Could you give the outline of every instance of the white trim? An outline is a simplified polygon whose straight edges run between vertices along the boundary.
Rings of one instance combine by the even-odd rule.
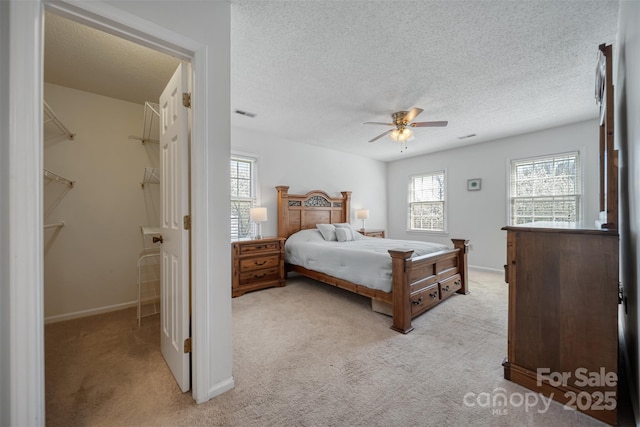
[[[10,36],[9,71],[9,105],[10,111],[9,142],[9,231],[8,235],[10,252],[9,271],[10,324],[9,328],[10,400],[10,425],[36,426],[45,424],[44,372],[43,272],[42,165],[43,76],[42,72],[43,52],[43,7],[41,1],[28,1],[11,0],[9,7]]]
[[[10,47],[8,108],[11,116],[8,142],[9,164],[8,204],[10,232],[8,246],[11,252],[8,290],[11,310],[8,338],[0,342],[3,346],[8,343],[10,376],[8,389],[11,401],[8,405],[10,425],[44,425],[44,345],[43,292],[42,166],[43,17],[45,1],[49,9],[117,35],[173,54],[190,58],[198,79],[193,81],[192,166],[192,316],[192,334],[194,341],[192,356],[192,397],[200,403],[229,388],[210,388],[212,342],[210,338],[213,325],[209,322],[211,294],[210,285],[215,280],[209,265],[213,245],[207,223],[210,173],[207,167],[208,151],[207,105],[208,101],[207,47],[129,13],[100,2],[85,1],[10,0],[10,41],[1,40]],[[234,384],[230,377],[223,382]],[[227,356],[225,352],[222,356],[226,363]]]
[[[137,306],[137,301],[131,301],[129,302],[117,304],[79,311],[52,316],[46,317],[43,319],[45,324],[57,323],[57,322],[80,318],[101,314],[117,311]]]
[[[200,44],[180,34],[109,5],[99,1],[55,0],[45,0],[46,8],[61,16],[150,48],[186,61],[191,61],[194,52],[200,48]]]
[[[213,385],[209,390],[208,395],[212,397],[219,395],[235,387],[233,378],[230,378]]]
[[[504,273],[504,270],[486,267],[473,265],[468,265],[468,268],[474,270],[491,272],[500,273]]]

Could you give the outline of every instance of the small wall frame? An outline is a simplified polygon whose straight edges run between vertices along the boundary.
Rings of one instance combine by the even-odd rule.
[[[468,179],[467,182],[467,190],[470,191],[476,191],[481,190],[481,179],[479,178],[474,178],[472,179]]]

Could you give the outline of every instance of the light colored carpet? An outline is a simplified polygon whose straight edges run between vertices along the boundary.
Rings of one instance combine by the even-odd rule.
[[[141,328],[136,327],[135,309],[48,325],[45,329],[47,424],[51,426],[122,426],[126,425],[207,426],[443,426],[447,425],[534,426],[598,426],[604,424],[552,401],[547,411],[540,398],[536,406],[519,405],[518,396],[533,399],[524,388],[503,379],[502,361],[507,352],[507,288],[502,275],[472,270],[470,274],[470,295],[456,295],[413,321],[414,331],[406,336],[390,330],[391,318],[371,311],[369,299],[303,278],[290,278],[286,287],[258,291],[233,299],[234,389],[202,405],[196,405],[188,394],[180,393],[159,352],[159,317],[145,319]],[[480,396],[494,398],[502,390],[513,399],[506,407],[490,407]]]

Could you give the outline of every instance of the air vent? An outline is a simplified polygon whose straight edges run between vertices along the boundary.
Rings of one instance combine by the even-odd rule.
[[[457,138],[460,140],[471,138],[477,136],[476,134],[471,134],[467,135],[459,137]]]
[[[235,110],[234,112],[237,114],[249,117],[249,118],[253,118],[257,115],[256,114],[248,112],[241,110]]]

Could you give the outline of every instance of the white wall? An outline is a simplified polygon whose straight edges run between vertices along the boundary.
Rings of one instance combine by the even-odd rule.
[[[10,377],[11,368],[9,351],[3,350],[10,346],[10,324],[11,320],[9,300],[9,265],[8,259],[9,249],[9,240],[3,237],[0,242],[0,348],[4,349],[0,351],[0,377],[5,379]],[[10,223],[8,205],[5,201],[9,199],[9,166],[8,162],[9,148],[7,143],[9,139],[10,108],[7,102],[0,102],[0,201],[0,236],[7,236]],[[10,381],[0,381],[0,425],[10,425]],[[9,2],[0,2],[0,40],[9,40]],[[0,67],[0,100],[8,100],[9,88],[9,74],[5,67]],[[0,63],[5,64],[9,62],[9,46],[5,43],[0,42]]]
[[[586,225],[592,227],[598,213],[598,123],[594,120],[517,136],[393,162],[388,165],[388,229],[390,238],[421,240],[430,240],[449,243],[451,238],[468,238],[472,246],[469,256],[469,265],[501,271],[506,260],[506,233],[500,229],[507,224],[507,206],[508,164],[510,160],[583,149],[585,214]],[[446,236],[407,231],[407,194],[410,175],[444,169],[447,171],[448,232]],[[467,191],[467,179],[482,178],[481,191]]]
[[[359,228],[362,224],[355,216],[356,209],[369,209],[370,217],[365,223],[366,228],[385,228],[387,223],[386,163],[312,145],[305,145],[289,141],[279,140],[239,128],[233,128],[231,145],[233,153],[253,155],[258,158],[258,175],[261,206],[267,206],[269,221],[262,224],[262,235],[277,235],[277,194],[275,187],[279,185],[288,185],[290,194],[304,194],[313,190],[323,190],[331,195],[340,196],[340,191],[352,191],[352,197],[350,222]]]
[[[64,184],[48,180],[44,180],[44,224],[64,221],[64,227],[44,231],[44,293],[45,321],[58,320],[119,308],[136,302],[136,262],[143,245],[140,225],[158,225],[159,196],[158,185],[141,186],[144,167],[158,167],[158,146],[129,139],[129,135],[142,136],[144,106],[46,83],[44,89],[45,100],[63,122],[76,136],[74,140],[52,137],[53,126],[45,125],[44,167],[76,182],[71,190]]]
[[[640,296],[638,289],[640,285],[639,267],[640,263],[640,82],[640,31],[638,25],[640,21],[640,2],[624,1],[620,3],[618,44],[612,46],[616,59],[614,63],[615,109],[615,133],[616,146],[619,150],[620,179],[621,280],[624,288],[625,304],[621,320],[626,348],[626,358],[629,370],[628,375],[632,401],[636,423],[640,425],[639,399],[640,395],[640,352],[638,340],[638,334],[640,330],[640,320],[639,316]]]

